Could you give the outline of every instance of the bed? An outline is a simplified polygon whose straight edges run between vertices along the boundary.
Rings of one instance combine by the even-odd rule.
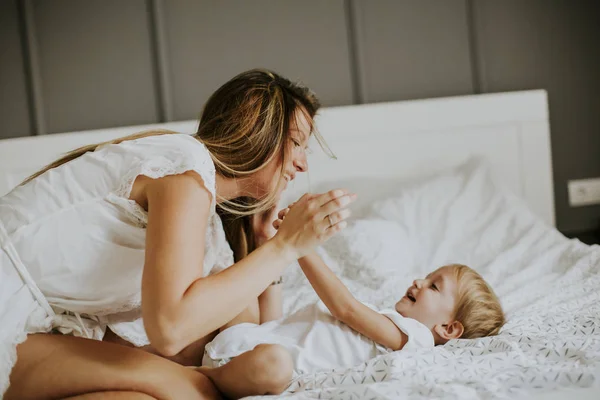
[[[317,126],[337,158],[332,160],[313,143],[309,173],[293,181],[282,200],[282,206],[307,191],[318,192],[335,187],[346,187],[359,195],[349,227],[317,250],[359,299],[377,306],[391,305],[402,295],[409,282],[439,266],[453,262],[464,263],[478,270],[498,292],[509,320],[497,337],[472,340],[456,340],[428,351],[398,352],[382,356],[347,370],[321,371],[299,377],[281,397],[293,399],[500,398],[600,399],[600,246],[590,246],[564,237],[555,228],[549,123],[546,92],[529,91],[326,108],[318,115]],[[196,126],[195,120],[172,123],[60,134],[0,141],[0,195],[61,153],[84,144],[99,142],[156,126],[192,134]],[[286,269],[284,310],[288,313],[318,299],[295,264]]]

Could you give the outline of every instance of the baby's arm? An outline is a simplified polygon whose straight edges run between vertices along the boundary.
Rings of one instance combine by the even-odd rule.
[[[377,343],[394,350],[401,350],[408,338],[389,318],[371,309],[355,299],[346,287],[315,252],[300,259],[299,263],[304,273],[314,289],[334,317]]]
[[[278,280],[266,288],[264,292],[258,296],[259,324],[274,320],[281,318],[283,314],[281,280]],[[276,232],[273,223],[278,217],[276,207],[273,207],[263,213],[252,216],[252,226],[255,237],[255,241],[256,247],[260,247],[267,241],[274,236]]]
[[[258,297],[258,301],[260,313],[260,324],[281,318],[283,314],[282,297],[282,286],[280,281],[276,281],[271,285]]]

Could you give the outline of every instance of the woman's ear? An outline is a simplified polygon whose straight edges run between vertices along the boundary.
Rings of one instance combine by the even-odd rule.
[[[458,339],[463,335],[464,331],[464,327],[461,322],[457,321],[453,321],[449,323],[442,325],[435,325],[434,328],[435,333],[445,342],[446,342],[452,339]]]

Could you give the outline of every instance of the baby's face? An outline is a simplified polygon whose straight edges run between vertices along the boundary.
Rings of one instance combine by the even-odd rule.
[[[396,311],[403,316],[417,320],[431,329],[436,325],[443,325],[452,322],[454,309],[457,298],[457,282],[453,271],[451,267],[441,267],[423,279],[418,279],[414,281],[412,286],[408,288],[406,295],[397,302],[395,307]]]

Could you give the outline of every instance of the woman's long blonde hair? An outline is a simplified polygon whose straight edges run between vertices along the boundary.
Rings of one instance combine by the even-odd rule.
[[[320,134],[313,130],[313,120],[321,104],[308,88],[290,81],[274,72],[263,69],[254,69],[239,74],[227,82],[214,92],[206,103],[201,115],[198,130],[194,136],[206,146],[215,165],[217,173],[228,178],[242,178],[256,173],[278,156],[282,162],[282,171],[288,156],[286,150],[289,145],[289,131],[299,112],[304,113],[311,125],[311,131],[323,149],[331,154]],[[255,243],[250,216],[267,210],[276,205],[277,190],[260,199],[243,198],[228,200],[219,198],[218,211],[223,221],[227,237],[233,249],[236,260],[240,259],[253,250]],[[92,152],[100,146],[156,135],[176,133],[168,130],[152,130],[131,135],[102,143],[81,147],[67,154],[26,179],[23,184],[27,183],[45,172],[75,159],[88,152]]]

